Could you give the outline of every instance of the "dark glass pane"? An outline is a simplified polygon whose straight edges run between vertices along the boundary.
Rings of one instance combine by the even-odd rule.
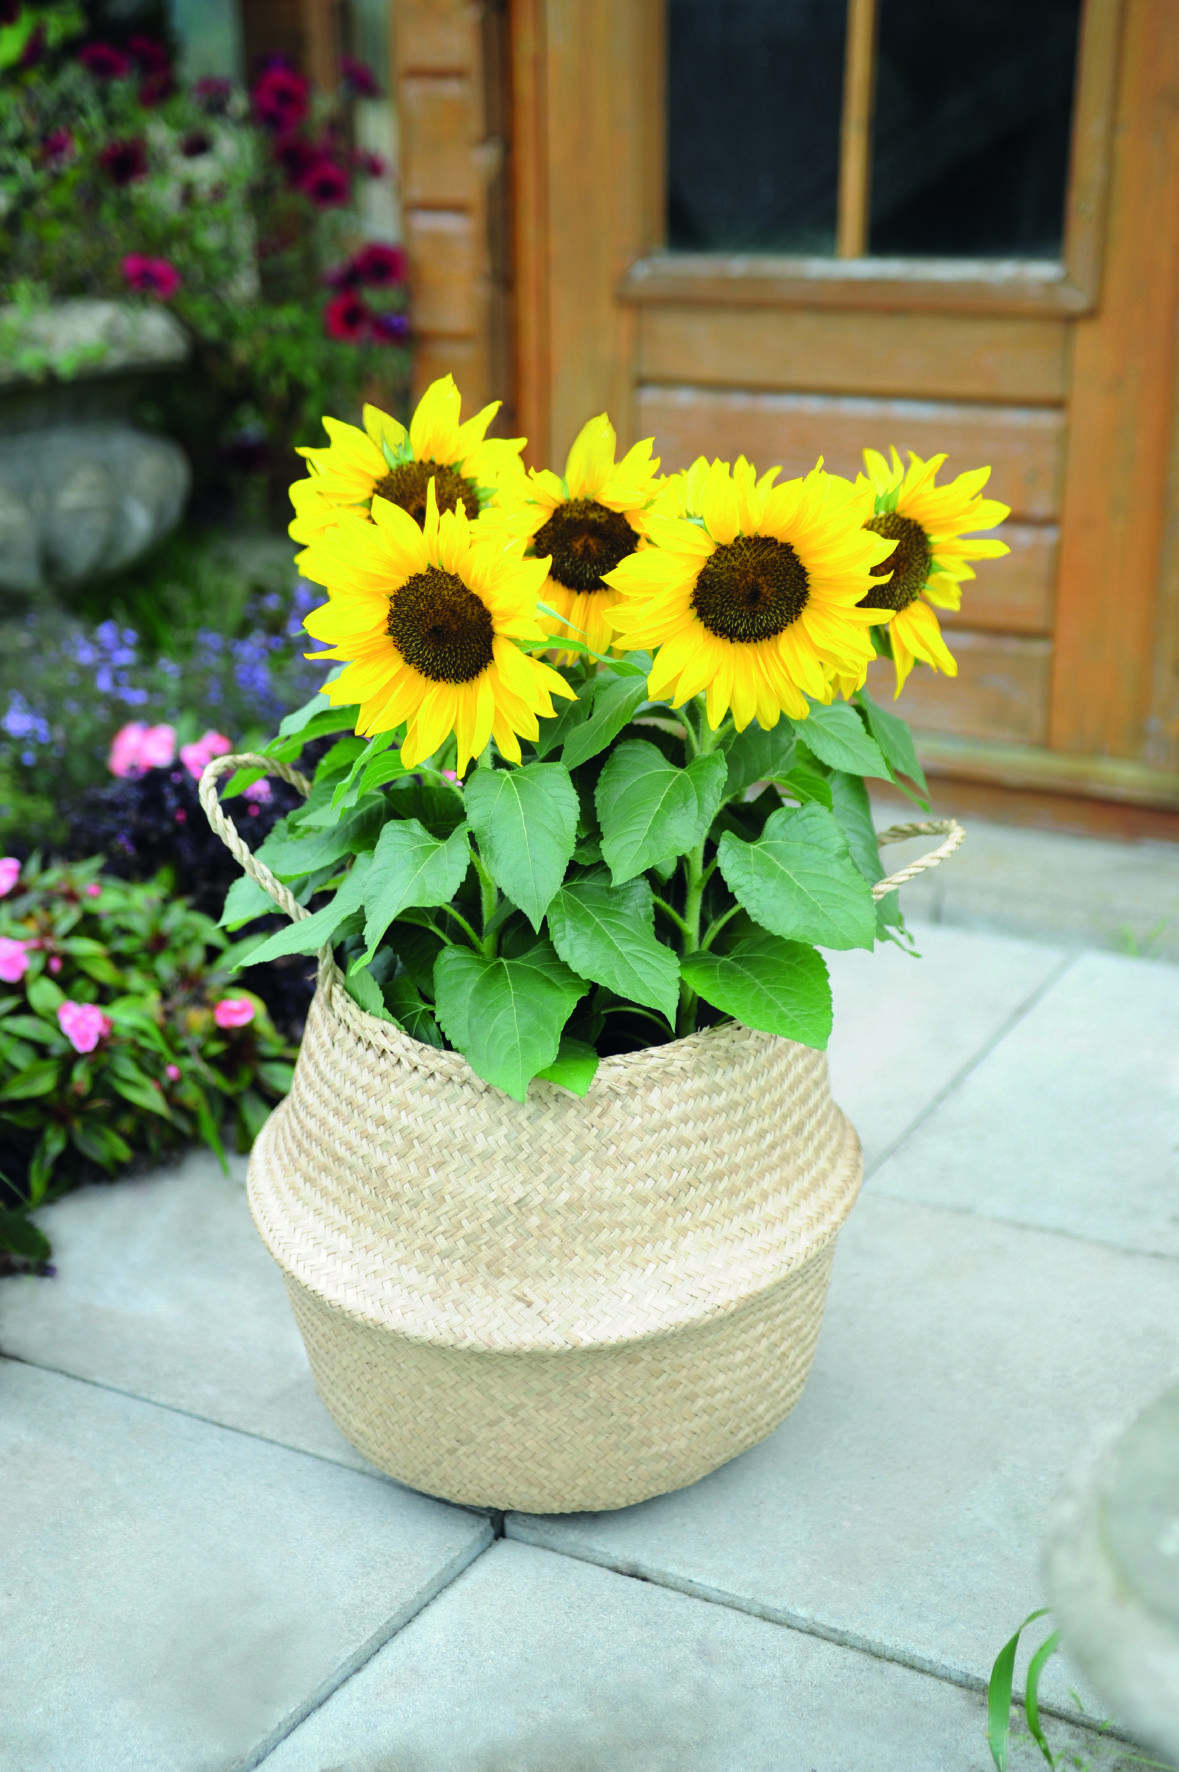
[[[1060,258],[1061,254],[1080,0],[881,0],[873,145],[870,251],[878,255]]]
[[[846,7],[841,0],[668,0],[668,243],[673,249],[831,253],[835,239]]]

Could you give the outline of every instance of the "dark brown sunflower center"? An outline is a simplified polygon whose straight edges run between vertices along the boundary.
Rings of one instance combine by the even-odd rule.
[[[433,477],[439,513],[462,507],[470,520],[475,520],[479,514],[478,492],[474,485],[451,466],[430,460],[406,462],[393,469],[375,484],[374,493],[398,505],[409,513],[420,526],[424,526],[428,483]]]
[[[754,536],[719,545],[700,571],[691,605],[702,624],[714,635],[738,643],[753,643],[775,637],[799,618],[809,599],[809,578],[793,546],[771,537]]]
[[[475,678],[492,662],[494,630],[490,614],[483,602],[455,575],[432,566],[408,579],[391,601],[387,630],[407,663],[432,682],[466,683]]]
[[[590,592],[604,589],[603,575],[611,571],[636,548],[637,536],[624,516],[591,499],[568,500],[558,508],[534,537],[533,548],[537,556],[552,555],[550,575],[558,584],[577,592]]]
[[[893,553],[870,570],[870,576],[889,580],[860,601],[860,607],[885,607],[897,612],[904,610],[916,600],[929,577],[932,559],[927,533],[918,522],[895,512],[884,512],[866,521],[865,528],[897,543]]]

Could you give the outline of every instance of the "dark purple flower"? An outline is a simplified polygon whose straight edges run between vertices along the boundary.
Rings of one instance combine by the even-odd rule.
[[[20,68],[27,69],[36,66],[44,57],[47,47],[47,34],[44,22],[38,22],[26,41],[19,62]]]
[[[306,117],[309,107],[309,82],[283,62],[275,62],[266,68],[255,85],[251,96],[255,115],[264,127],[279,132],[294,130]]]
[[[318,158],[298,181],[298,188],[320,208],[338,207],[347,203],[350,195],[350,183],[344,170],[335,162],[325,157]]]
[[[349,290],[357,288],[362,280],[353,259],[344,264],[330,269],[323,274],[322,280],[328,287],[338,290]]]
[[[166,67],[149,73],[141,80],[138,90],[138,100],[144,108],[153,109],[175,94],[177,87],[171,71]]]
[[[42,141],[41,152],[41,160],[44,165],[56,168],[72,158],[75,150],[74,136],[68,128],[61,127],[49,131]]]
[[[111,45],[100,42],[88,45],[81,51],[78,59],[82,66],[97,79],[108,80],[123,78],[130,74],[132,63],[123,52]]]
[[[371,321],[371,313],[367,305],[360,296],[350,292],[343,292],[330,300],[324,310],[324,320],[325,330],[330,338],[343,342],[360,343],[367,334]]]
[[[304,137],[295,132],[277,138],[274,144],[274,158],[286,173],[289,183],[296,184],[315,165],[320,157],[320,150]]]
[[[210,136],[203,130],[198,129],[190,131],[183,137],[180,145],[182,155],[186,158],[194,158],[203,156],[210,151],[212,144]]]
[[[348,55],[341,55],[340,60],[340,70],[343,81],[353,96],[369,98],[375,98],[381,94],[374,71],[366,64]]]
[[[207,114],[214,115],[225,114],[232,91],[232,83],[227,79],[212,77],[203,77],[195,83],[193,91],[196,101]]]
[[[125,257],[122,262],[123,275],[130,287],[138,292],[150,294],[163,301],[169,300],[177,291],[181,283],[180,275],[169,261],[132,254]]]
[[[410,335],[411,327],[408,315],[398,311],[389,311],[375,315],[372,328],[374,338],[383,343],[398,344],[406,342]]]
[[[361,249],[353,258],[352,265],[361,282],[376,287],[392,287],[405,282],[406,264],[404,251],[401,247],[373,242]]]
[[[125,186],[146,176],[147,170],[146,146],[142,137],[111,141],[99,154],[98,159],[103,169],[116,185]]]
[[[168,50],[162,42],[143,33],[136,33],[130,37],[127,43],[127,51],[141,70],[146,73],[152,73],[169,70],[170,58]]]

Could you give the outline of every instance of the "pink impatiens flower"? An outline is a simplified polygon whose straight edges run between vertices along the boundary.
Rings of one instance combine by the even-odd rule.
[[[20,875],[21,863],[16,857],[2,857],[0,861],[0,897],[6,896],[15,886]]]
[[[96,882],[91,882],[85,889],[87,897],[96,898],[101,896],[102,888],[100,884]]]
[[[163,724],[149,727],[142,722],[130,722],[119,730],[113,738],[108,758],[108,766],[113,774],[121,778],[136,776],[153,767],[167,767],[175,758],[175,730],[171,725]]]
[[[268,803],[273,799],[273,793],[269,781],[261,779],[245,787],[244,795],[247,800],[259,803]]]
[[[165,1068],[165,1075],[168,1081],[173,1082],[180,1080],[181,1074],[180,1067],[173,1063],[168,1063]]]
[[[228,998],[220,1001],[214,1006],[213,1015],[217,1026],[224,1030],[233,1029],[247,1025],[255,1018],[255,1006],[248,998]]]
[[[161,301],[168,301],[175,295],[182,281],[179,273],[169,261],[130,253],[122,261],[123,276],[129,287],[138,292],[150,295]]]
[[[180,758],[192,777],[198,780],[209,762],[215,757],[227,754],[232,750],[231,740],[224,735],[209,728],[196,742],[181,747]]]
[[[26,951],[26,943],[10,937],[0,937],[0,981],[9,984],[18,983],[27,971],[29,964]]]
[[[57,1013],[60,1027],[78,1053],[89,1053],[95,1049],[100,1041],[111,1033],[113,1026],[111,1019],[95,1006],[66,1000],[59,1007]]]

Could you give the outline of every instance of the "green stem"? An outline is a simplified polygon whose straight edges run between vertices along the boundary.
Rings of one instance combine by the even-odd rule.
[[[450,915],[461,927],[469,937],[474,948],[478,951],[482,951],[484,947],[483,941],[465,917],[449,904],[439,907]],[[442,935],[444,940],[450,941],[439,929],[438,934]]]
[[[634,1004],[629,1003],[611,1006],[601,1011],[603,1017],[612,1014],[630,1014],[642,1016],[655,1021],[662,1029],[666,1029],[668,1025],[666,1018],[656,1012],[642,1008]]]
[[[659,896],[653,894],[653,902],[656,907],[664,912],[686,935],[691,933],[689,924],[685,920],[675,909]]]
[[[472,858],[481,886],[481,916],[483,935],[480,945],[486,957],[494,958],[496,954],[496,938],[494,932],[489,932],[489,924],[499,902],[499,890],[476,850],[471,850]]]
[[[700,943],[700,951],[705,951],[710,947],[712,942],[729,920],[736,915],[743,908],[737,903],[721,916],[713,921]]]
[[[699,950],[702,904],[705,887],[715,862],[706,870],[704,863],[706,833],[701,843],[685,857],[687,876],[684,914],[681,923],[683,934],[683,952],[686,956]],[[677,1032],[683,1037],[695,1031],[697,995],[686,980],[681,979]],[[699,724],[697,739],[697,756],[709,755],[717,746],[721,735],[708,725],[705,704],[700,696],[693,699]]]

